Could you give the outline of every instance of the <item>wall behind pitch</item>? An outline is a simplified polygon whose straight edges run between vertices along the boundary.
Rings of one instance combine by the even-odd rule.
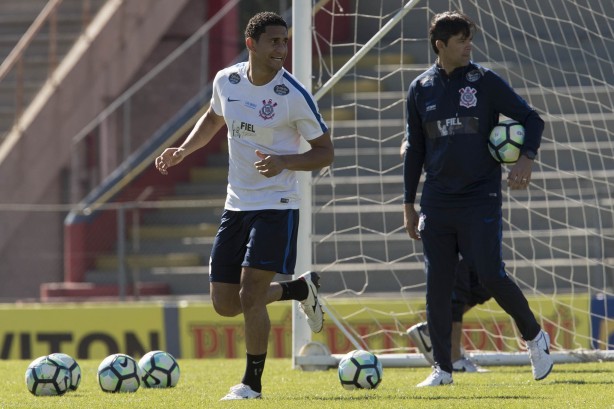
[[[151,350],[165,348],[162,304],[75,304],[73,305],[44,305],[0,306],[0,359],[31,359],[55,352],[66,353],[78,359],[101,359],[111,354],[120,352],[139,357]]]
[[[245,336],[242,316],[231,318],[219,317],[209,302],[189,303],[161,303],[50,304],[0,305],[0,359],[31,359],[54,352],[64,352],[78,359],[101,359],[113,353],[126,353],[138,359],[148,351],[159,349],[166,350],[178,358],[241,358],[245,356]],[[424,311],[424,299],[411,300],[391,299],[370,299],[361,301],[362,311],[356,313],[356,301],[336,301],[328,307],[339,316],[351,316],[348,321],[359,335],[372,334],[368,339],[369,348],[389,350],[400,347],[413,347],[409,338],[403,335],[408,327],[423,320],[422,316],[407,311]],[[612,320],[604,319],[590,325],[588,311],[589,295],[561,295],[556,306],[547,298],[530,297],[531,307],[544,327],[551,335],[552,342],[565,349],[592,348],[589,341],[614,339],[614,327]],[[487,334],[499,334],[510,339],[516,339],[516,332],[510,319],[492,300],[464,316],[466,349],[508,350],[516,345],[491,344],[499,339]],[[290,357],[292,342],[291,303],[286,301],[272,304],[268,307],[271,321],[268,355],[273,358]],[[331,320],[326,318],[323,332],[313,335],[313,340],[325,343],[334,354],[344,353],[355,348]],[[383,334],[381,330],[391,330],[392,338]]]

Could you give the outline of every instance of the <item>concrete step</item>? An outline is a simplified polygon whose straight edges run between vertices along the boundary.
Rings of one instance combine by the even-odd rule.
[[[48,0],[3,0],[0,9],[2,12],[8,15],[12,15],[16,13],[28,13],[31,15],[37,15],[44,7]]]
[[[202,223],[195,225],[186,225],[182,226],[168,225],[147,225],[139,226],[138,231],[132,230],[131,229],[130,238],[134,238],[136,234],[141,239],[153,239],[176,238],[178,239],[186,237],[208,237],[213,236],[217,233],[218,225],[210,223]]]
[[[591,114],[612,112],[611,90],[605,86],[580,87],[576,86],[573,87],[539,88],[516,88],[517,93],[526,100],[540,112],[547,112],[550,116],[572,122],[575,114]],[[405,105],[407,94],[407,89],[393,88],[372,93],[357,87],[356,91],[344,93],[338,98],[336,103],[339,108],[356,113],[350,119],[373,119],[378,118],[393,119],[406,117]],[[324,104],[331,101],[324,99]],[[335,119],[347,119],[339,117]],[[325,114],[324,118],[328,118]]]
[[[145,268],[164,267],[187,266],[198,266],[202,264],[203,260],[202,254],[196,253],[163,253],[161,254],[132,254],[126,255],[125,260],[127,268]],[[103,270],[118,269],[119,265],[119,260],[117,255],[108,254],[97,256],[95,263],[96,269]]]
[[[529,233],[522,231],[510,230],[504,226],[503,235],[503,246],[502,251],[504,260],[524,259],[533,260],[548,260],[554,258],[563,258],[568,254],[580,255],[587,254],[589,259],[598,259],[614,257],[614,240],[600,242],[599,233],[606,235],[606,232],[589,229],[581,230],[560,228],[553,230],[533,230]],[[313,242],[314,259],[317,264],[332,264],[342,260],[366,260],[370,262],[391,263],[398,262],[405,259],[408,254],[421,253],[421,249],[415,249],[416,242],[410,239],[403,229],[399,228],[395,233],[383,234],[376,234],[363,229],[350,233],[339,233],[333,236],[318,235],[314,237]],[[614,234],[614,229],[610,229],[610,235]]]
[[[142,225],[171,225],[175,226],[186,225],[198,225],[207,224],[212,225],[219,224],[220,219],[224,206],[224,200],[221,200],[219,204],[212,208],[202,207],[204,208],[185,208],[165,209],[148,212],[142,215]]]
[[[509,195],[516,197],[526,197],[530,193],[532,198],[540,200],[549,197],[555,200],[564,199],[590,202],[608,200],[607,180],[613,176],[611,171],[592,172],[587,170],[570,173],[551,170],[543,171],[537,170],[532,173],[531,187],[528,191],[511,191],[507,189],[506,182],[507,170],[503,174],[503,194],[504,199]],[[335,204],[328,204],[329,207],[347,203],[354,203],[358,200],[376,201],[378,203],[389,203],[397,197],[400,204],[403,193],[403,176],[398,174],[338,176],[335,171],[334,176],[314,181],[315,199],[316,207],[333,201]],[[422,186],[419,185],[416,203],[419,203]],[[607,202],[603,202],[603,206],[609,206]],[[595,194],[601,195],[596,199]]]
[[[15,113],[14,109],[12,109],[0,106],[0,129],[7,130],[11,128],[14,123],[15,119]]]
[[[591,86],[614,75],[614,67],[606,60],[584,59],[583,51],[595,47],[589,39],[585,38],[575,51],[580,55],[572,55],[548,57],[540,50],[537,62],[527,62],[527,58],[518,57],[524,55],[532,55],[534,51],[527,53],[526,44],[515,43],[509,50],[503,50],[499,47],[488,47],[488,52],[484,54],[484,43],[478,39],[474,43],[472,58],[475,62],[495,71],[515,88],[524,87],[528,84],[539,84],[540,87],[553,88],[560,86]],[[432,54],[426,53],[429,51],[423,42],[404,43],[404,52],[412,56],[412,62],[399,67],[399,64],[380,65],[377,68],[384,72],[392,72],[399,69],[404,70],[407,84],[433,64]],[[556,61],[556,64],[544,65],[542,61]],[[594,76],[596,72],[600,73],[598,77]],[[536,45],[531,41],[532,46]]]
[[[408,64],[412,63],[412,58],[411,53],[387,52],[381,54],[373,53],[368,53],[356,62],[356,66],[359,71],[371,71],[376,67],[383,65],[390,66]],[[344,46],[340,45],[335,48],[335,52],[331,57],[325,56],[323,63],[330,64],[330,70],[335,73],[348,62],[354,55],[356,51],[353,44],[347,44],[344,51]],[[313,61],[315,71],[321,62],[315,55]]]
[[[190,180],[197,183],[200,182],[226,182],[228,177],[228,166],[224,167],[194,167],[190,169]]]
[[[197,253],[207,257],[210,253],[214,238],[213,236],[210,237],[192,237],[174,238],[150,239],[127,242],[126,252],[129,254],[138,254],[143,255],[177,253]]]
[[[604,172],[602,177],[608,177],[614,169],[614,145],[610,141],[573,143],[566,145],[544,141],[541,146],[534,170],[534,179],[539,178],[538,172],[549,170],[561,172],[561,178],[577,177],[589,170],[593,171],[591,177],[599,177],[600,172]],[[364,147],[335,147],[335,159],[332,165],[334,176],[369,175],[401,175],[403,171],[403,161],[399,154],[400,139],[397,146],[393,146],[387,141],[370,148]]]
[[[127,279],[129,283],[136,281],[142,281],[167,286],[169,294],[180,295],[191,295],[202,294],[204,295],[209,293],[209,285],[208,266],[206,265],[183,267],[179,266],[171,267],[160,267],[148,269],[132,269],[127,271]],[[86,280],[97,285],[117,285],[118,281],[118,274],[117,270],[95,270],[86,273]]]
[[[16,84],[0,82],[0,106],[4,110],[14,110],[17,97],[17,88]],[[28,103],[36,96],[45,81],[36,81],[32,81],[24,82],[20,90],[23,94],[22,96],[24,105]]]
[[[603,208],[604,217],[600,217],[599,209],[587,209],[583,203],[575,203],[564,200],[547,200],[545,201],[533,201],[527,204],[503,203],[503,215],[504,221],[511,221],[514,227],[519,229],[542,230],[548,230],[554,227],[586,229],[600,231],[614,228],[614,220],[608,217],[607,208]],[[326,234],[332,230],[339,232],[359,226],[363,229],[384,234],[393,231],[403,224],[402,208],[400,203],[393,204],[366,204],[362,205],[350,204],[341,204],[317,209],[313,216],[314,234]]]
[[[78,283],[60,282],[55,283],[45,283],[41,285],[40,296],[42,302],[48,302],[52,301],[59,302],[82,301],[91,301],[97,299],[111,299],[116,300],[120,293],[119,286],[115,284],[97,284],[89,282]],[[127,295],[138,293],[142,296],[156,296],[169,295],[170,291],[169,284],[162,282],[137,282],[136,285],[131,285],[127,286],[126,291]]]
[[[160,197],[157,202],[158,208],[150,210],[141,214],[141,225],[185,225],[218,224],[225,204],[225,197],[217,195],[181,195]]]
[[[49,54],[50,44],[50,37],[46,34],[41,34],[34,38],[28,47],[26,56],[29,58],[35,56],[46,56]],[[3,59],[7,57],[17,44],[21,37],[21,35],[15,34],[6,34],[4,35],[0,35],[0,55]],[[65,55],[70,49],[76,40],[76,36],[73,34],[58,33],[56,39],[56,49],[57,55]]]
[[[356,116],[354,108],[350,106],[346,107],[327,107],[320,108],[320,113],[326,122],[329,127],[333,126],[336,121],[341,120],[352,120],[356,118]]]
[[[388,119],[380,118],[335,121],[335,125],[333,133],[333,141],[335,148],[374,148],[399,146],[404,134],[406,124],[402,117]],[[612,129],[614,129],[614,114],[581,114],[556,117],[544,114],[545,128],[543,139],[546,142],[550,141],[558,143],[561,148],[568,144],[573,145],[598,142],[608,144],[612,138]]]
[[[185,183],[180,183],[175,186],[175,192],[178,198],[179,197],[200,196],[205,195],[214,195],[218,196],[226,194],[227,181],[225,180],[223,181],[213,181]]]

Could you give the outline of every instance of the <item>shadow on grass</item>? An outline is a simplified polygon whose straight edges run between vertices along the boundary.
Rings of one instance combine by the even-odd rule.
[[[565,365],[555,365],[554,370],[556,373],[575,374],[601,374],[599,373],[608,374],[613,374],[614,370],[602,369],[594,369],[594,367],[585,369],[565,369]]]
[[[554,384],[558,384],[581,385],[610,385],[614,384],[614,380],[610,380],[606,379],[599,381],[590,381],[578,379],[572,379],[568,380],[556,380],[550,383]]]
[[[449,401],[458,403],[461,400],[517,400],[521,401],[526,400],[527,402],[531,400],[542,400],[543,398],[536,396],[503,395],[481,396],[470,395],[438,396],[434,396],[396,395],[392,396],[372,395],[353,396],[343,395],[336,396],[316,396],[291,398],[287,400],[295,400],[302,401],[306,400],[321,401],[328,401],[361,402],[389,400],[403,400],[410,400],[414,401],[418,400],[427,402],[430,401]]]

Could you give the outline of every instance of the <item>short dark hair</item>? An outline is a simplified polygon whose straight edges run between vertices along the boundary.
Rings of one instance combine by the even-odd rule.
[[[436,46],[436,41],[441,40],[447,45],[448,41],[451,37],[459,34],[460,33],[467,38],[472,37],[476,29],[475,23],[466,15],[458,11],[447,11],[436,15],[432,18],[429,32],[430,42],[435,53],[438,55],[439,51]]]
[[[252,38],[257,41],[260,39],[261,34],[265,32],[267,26],[282,26],[288,28],[287,24],[283,18],[279,15],[275,13],[271,12],[260,12],[253,16],[249,21],[246,27],[245,32],[245,38]]]

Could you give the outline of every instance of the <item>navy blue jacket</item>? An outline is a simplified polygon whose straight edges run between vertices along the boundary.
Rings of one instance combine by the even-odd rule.
[[[545,124],[536,111],[510,87],[508,83],[492,71],[472,62],[468,66],[457,68],[448,76],[442,68],[434,65],[415,79],[410,85],[407,98],[407,135],[408,141],[404,164],[404,203],[414,203],[418,185],[423,168],[426,175],[420,204],[424,206],[447,207],[462,207],[501,201],[501,166],[489,153],[487,143],[490,132],[499,120],[500,113],[521,123],[525,128],[525,139],[522,152],[529,150],[537,154]]]

